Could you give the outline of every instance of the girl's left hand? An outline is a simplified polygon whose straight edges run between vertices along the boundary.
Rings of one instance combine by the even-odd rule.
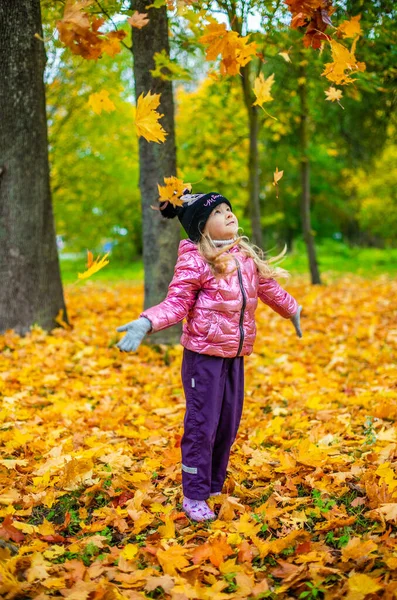
[[[302,335],[302,332],[300,326],[300,314],[302,310],[302,306],[299,306],[297,312],[290,319],[292,322],[295,328],[297,334],[301,339]]]

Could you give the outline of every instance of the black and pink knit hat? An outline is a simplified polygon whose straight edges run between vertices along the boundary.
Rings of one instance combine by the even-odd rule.
[[[183,206],[174,206],[169,202],[162,202],[160,205],[160,211],[163,217],[168,218],[173,218],[177,216],[181,224],[188,235],[190,240],[196,243],[200,239],[206,223],[213,209],[218,205],[226,202],[232,211],[232,206],[229,200],[220,194],[215,192],[190,194],[186,189],[180,198],[183,202]]]

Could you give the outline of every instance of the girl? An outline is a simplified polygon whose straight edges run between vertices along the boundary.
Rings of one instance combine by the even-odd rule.
[[[302,337],[299,319],[302,308],[291,295],[281,288],[274,277],[288,277],[289,273],[280,267],[272,268],[269,264],[284,255],[286,247],[279,256],[266,261],[259,247],[251,245],[246,237],[237,237],[238,223],[228,199],[217,193],[184,194],[180,197],[184,205],[175,207],[169,202],[160,203],[161,214],[166,218],[178,217],[189,238],[180,242],[174,274],[164,301],[142,312],[138,319],[117,328],[118,332],[127,331],[126,335],[116,346],[123,351],[136,351],[146,333],[156,332],[176,324],[186,317],[180,342],[184,348],[181,373],[186,401],[183,436],[181,440],[182,464],[183,510],[195,521],[217,518],[206,502],[209,496],[222,494],[231,447],[236,437],[242,412],[244,395],[244,356],[251,354],[256,334],[254,315],[259,298],[281,316],[292,320],[298,336]]]

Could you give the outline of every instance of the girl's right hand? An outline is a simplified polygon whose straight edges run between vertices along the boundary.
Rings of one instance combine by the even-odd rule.
[[[118,333],[125,331],[128,333],[115,345],[122,351],[136,351],[140,344],[143,338],[150,330],[152,326],[150,320],[145,317],[140,317],[140,318],[117,328]]]
[[[302,333],[300,323],[300,314],[302,310],[302,306],[299,306],[297,312],[290,319],[292,322],[295,328],[297,334],[300,338],[302,337]]]

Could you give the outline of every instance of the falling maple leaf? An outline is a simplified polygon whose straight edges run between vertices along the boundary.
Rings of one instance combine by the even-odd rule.
[[[329,40],[331,47],[333,62],[325,64],[325,69],[321,75],[326,77],[329,80],[339,85],[345,85],[354,81],[351,75],[356,72],[365,71],[366,67],[365,62],[357,62],[354,54],[355,52],[355,48],[358,37],[356,37],[353,42],[350,50],[336,41],[332,39]]]
[[[337,89],[332,86],[327,90],[325,90],[325,93],[327,97],[326,100],[333,101],[338,101],[341,99],[342,95],[342,91]]]
[[[332,86],[330,86],[328,90],[325,90],[326,99],[327,101],[338,102],[342,109],[344,109],[344,108],[339,101],[343,95],[341,90],[339,90],[336,88]]]
[[[88,104],[96,114],[100,114],[103,110],[107,112],[115,111],[115,106],[113,102],[109,99],[109,92],[106,90],[101,90],[100,92],[91,94],[89,97]]]
[[[273,98],[270,93],[270,90],[274,82],[274,74],[275,73],[271,74],[265,81],[263,73],[260,73],[259,77],[255,78],[254,91],[256,99],[252,106],[258,105],[262,106],[263,103],[273,100]]]
[[[98,255],[97,259],[93,262],[93,256],[91,252],[87,250],[87,270],[81,274],[78,274],[78,278],[79,280],[88,278],[89,277],[100,270],[109,263],[109,260],[106,260],[109,253],[105,254],[100,260]]]
[[[274,173],[274,179],[272,183],[275,187],[276,186],[277,191],[276,196],[278,199],[278,182],[283,176],[284,171],[278,171],[278,167],[276,167],[276,171]]]
[[[292,18],[290,27],[297,30],[301,27],[307,27],[303,39],[303,43],[305,47],[310,46],[314,48],[320,48],[323,41],[330,37],[324,32],[328,25],[332,25],[330,17],[336,9],[331,2],[325,2],[322,0],[284,0],[292,14]]]
[[[350,19],[342,22],[337,28],[337,32],[345,38],[349,38],[362,35],[361,27],[359,22],[361,18],[361,14],[358,14]]]
[[[153,94],[149,91],[145,97],[143,91],[138,99],[137,104],[135,124],[138,137],[142,136],[149,142],[153,141],[157,143],[164,142],[167,132],[163,129],[162,125],[157,121],[165,115],[159,114],[156,110],[160,103],[160,98],[161,94]]]
[[[291,60],[288,52],[286,51],[281,52],[277,53],[282,56],[286,62],[291,62]]]
[[[177,178],[177,177],[172,176],[170,177],[164,177],[165,186],[160,186],[158,183],[159,198],[159,202],[163,202],[168,201],[175,206],[183,206],[183,201],[180,197],[186,189],[187,190],[191,191],[191,183],[184,183],[183,180]]]
[[[118,31],[113,31],[106,34],[106,36],[102,38],[101,48],[102,52],[108,54],[111,58],[117,54],[121,51],[121,42],[126,35],[125,31],[121,30],[116,30]]]
[[[147,17],[147,13],[140,13],[137,11],[135,11],[132,16],[127,19],[127,21],[131,26],[136,28],[141,29],[146,25],[149,23],[149,19]]]
[[[112,56],[121,51],[120,42],[126,36],[126,32],[122,30],[104,33],[98,30],[105,21],[103,18],[97,18],[85,11],[93,4],[93,0],[67,0],[65,5],[63,18],[57,22],[56,26],[58,30],[60,41],[71,50],[74,54],[79,55],[88,60],[95,60],[101,57],[104,52]]]
[[[256,42],[248,43],[248,36],[240,37],[236,31],[228,31],[224,23],[211,22],[207,27],[204,34],[197,40],[201,43],[209,46],[206,50],[206,60],[210,61],[216,59],[220,53],[221,57],[221,66],[220,70],[222,75],[228,74],[235,75],[240,73],[240,68],[248,63],[256,53]]]

